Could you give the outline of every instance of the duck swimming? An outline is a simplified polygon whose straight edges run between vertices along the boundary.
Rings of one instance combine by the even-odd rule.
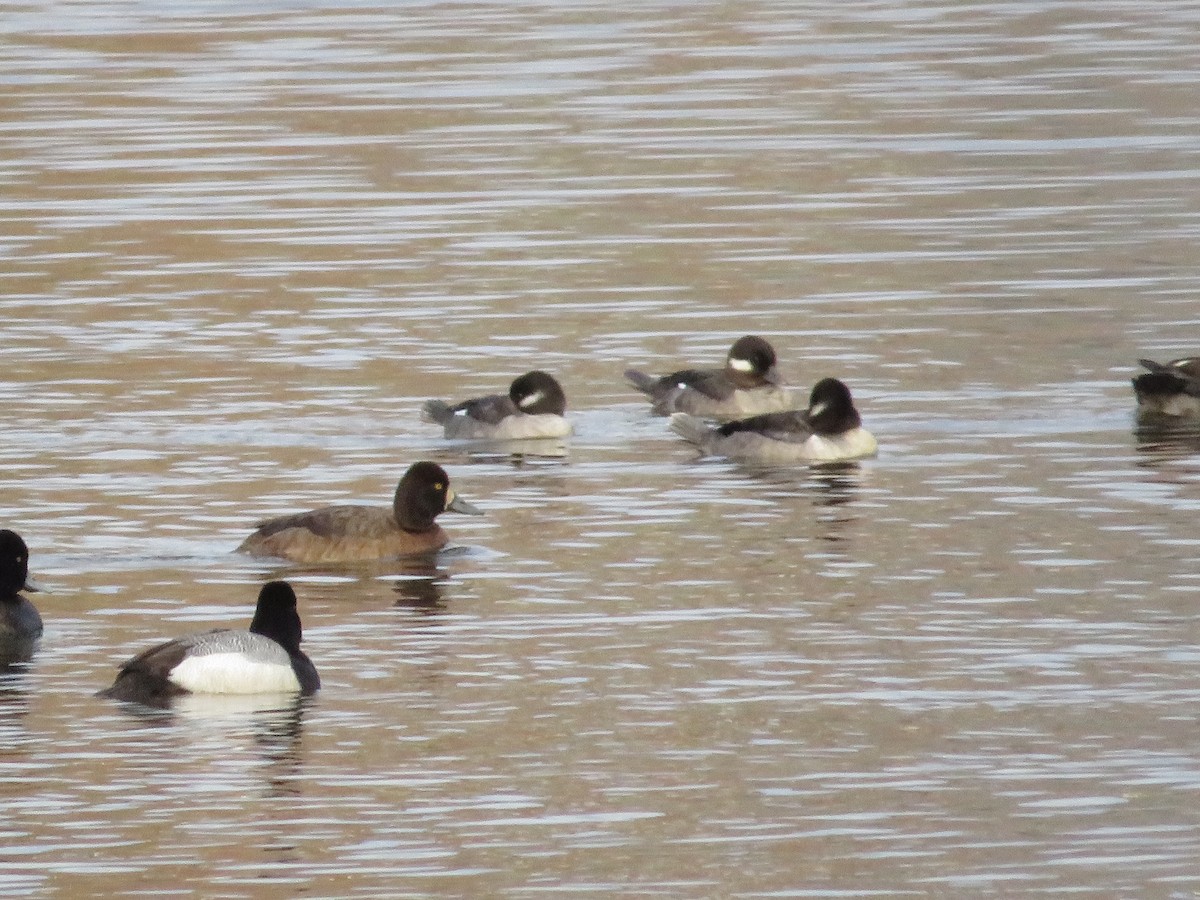
[[[33,640],[43,633],[43,622],[37,608],[19,592],[37,590],[28,581],[28,567],[29,553],[26,543],[15,531],[0,528],[0,639],[19,640]]]
[[[682,412],[707,418],[729,419],[793,409],[796,402],[791,392],[785,387],[777,370],[777,357],[771,344],[759,336],[744,336],[736,341],[729,350],[724,368],[719,370],[684,369],[661,377],[650,376],[632,368],[623,373],[632,386],[650,398],[653,412],[660,415]]]
[[[557,380],[545,371],[533,370],[513,379],[507,395],[495,394],[466,400],[453,405],[441,400],[428,400],[423,407],[423,416],[426,420],[444,426],[444,437],[450,439],[491,440],[521,440],[543,438],[561,438],[570,435],[572,428],[565,418],[566,396]]]
[[[437,551],[448,543],[449,538],[435,520],[444,511],[481,515],[481,511],[452,491],[447,473],[434,462],[422,461],[412,465],[398,483],[391,508],[359,505],[336,505],[271,519],[261,523],[236,550],[259,556],[278,557],[300,563],[340,563],[412,556]]]
[[[1137,401],[1137,415],[1139,420],[1145,423],[1168,423],[1181,420],[1200,420],[1200,357],[1184,357],[1162,364],[1146,359],[1139,359],[1140,365],[1149,371],[1133,378],[1132,382]]]
[[[808,409],[759,415],[711,427],[696,417],[685,413],[672,414],[669,425],[675,433],[707,454],[769,464],[802,462],[825,463],[853,460],[874,455],[879,447],[871,432],[863,428],[848,387],[838,379],[826,378],[814,385]]]
[[[310,659],[301,651],[302,630],[295,592],[286,581],[271,581],[261,588],[254,615],[248,630],[212,630],[168,641],[145,651],[123,664],[112,686],[100,692],[101,696],[153,706],[165,706],[175,697],[187,694],[261,694],[284,693],[312,694],[320,688],[320,678]]]

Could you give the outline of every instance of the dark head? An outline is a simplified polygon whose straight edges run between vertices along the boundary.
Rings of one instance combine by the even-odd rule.
[[[544,371],[534,370],[516,378],[510,386],[509,397],[521,412],[531,415],[543,414],[564,415],[566,408],[566,399],[565,394],[556,379]]]
[[[302,637],[302,629],[297,607],[297,600],[294,590],[287,581],[270,581],[261,588],[255,612],[249,630],[274,640],[290,652],[298,652]]]
[[[765,339],[755,336],[744,336],[735,342],[728,353],[726,367],[731,377],[738,386],[745,388],[758,387],[765,383],[778,384],[780,380],[776,367],[777,359],[774,349]]]
[[[851,394],[847,386],[836,378],[825,378],[818,382],[811,391],[809,406],[805,413],[806,418],[815,433],[823,435],[838,434],[860,426],[862,421],[854,406]]]
[[[482,514],[472,504],[458,497],[450,487],[448,475],[442,467],[432,462],[424,461],[412,464],[401,480],[394,496],[393,511],[397,522],[404,531],[423,532],[433,528],[436,517],[446,510],[472,514]]]
[[[0,533],[0,596],[11,596],[27,588],[28,568],[28,549],[22,538],[12,530],[2,529]]]

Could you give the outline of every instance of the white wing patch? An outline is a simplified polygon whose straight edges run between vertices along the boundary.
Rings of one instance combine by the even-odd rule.
[[[756,369],[752,361],[734,357],[729,359],[728,366],[736,371],[746,373],[752,372]]]
[[[535,405],[544,399],[545,393],[539,390],[528,396],[522,398],[518,404],[521,408],[527,408]]]
[[[300,691],[300,684],[290,664],[271,663],[254,660],[241,653],[229,652],[186,657],[168,676],[173,683],[194,693],[243,694],[295,692]]]

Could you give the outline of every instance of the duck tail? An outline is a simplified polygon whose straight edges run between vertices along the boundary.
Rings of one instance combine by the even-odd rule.
[[[638,370],[634,369],[628,369],[624,371],[624,376],[631,385],[640,392],[647,394],[651,394],[654,386],[657,382],[657,379]]]
[[[684,440],[695,446],[702,452],[707,452],[711,437],[714,432],[701,419],[686,413],[675,413],[670,416],[669,425],[671,430]]]
[[[422,416],[425,421],[438,424],[444,424],[453,418],[453,411],[450,405],[443,401],[439,400],[429,400],[422,406]]]

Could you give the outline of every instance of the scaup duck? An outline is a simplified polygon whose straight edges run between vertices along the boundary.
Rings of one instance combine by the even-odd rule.
[[[670,426],[674,432],[704,453],[769,464],[801,462],[825,463],[852,460],[874,455],[877,451],[876,438],[863,428],[848,387],[838,379],[826,378],[814,385],[808,409],[760,415],[711,427],[692,415],[678,412],[671,417]]]
[[[28,581],[28,565],[29,553],[26,543],[16,532],[3,528],[0,532],[0,610],[0,638],[31,640],[40,636],[43,631],[43,622],[36,608],[20,591],[37,591]]]
[[[428,400],[422,409],[426,420],[443,426],[445,438],[476,440],[517,440],[567,437],[571,432],[571,425],[565,418],[566,396],[557,380],[545,371],[533,370],[512,380],[508,395],[495,394],[466,400],[453,405],[440,400]]]
[[[122,665],[112,686],[100,692],[101,696],[153,706],[166,706],[174,696],[189,694],[312,694],[320,688],[320,678],[310,659],[301,650],[302,630],[294,589],[285,581],[272,581],[262,587],[249,630],[216,629],[168,641],[139,654]]]
[[[339,563],[412,556],[437,551],[450,540],[434,519],[444,511],[481,515],[481,511],[455,493],[443,468],[433,462],[423,461],[412,465],[399,482],[391,508],[356,505],[336,505],[264,521],[237,549],[254,555],[279,557],[300,563]]]
[[[708,418],[729,419],[793,409],[796,402],[791,392],[784,386],[777,369],[777,356],[771,344],[759,336],[744,336],[736,341],[729,350],[725,367],[720,370],[681,370],[662,377],[654,377],[634,369],[625,370],[625,376],[632,386],[650,398],[653,412],[662,416],[680,412]]]
[[[1183,419],[1200,419],[1200,357],[1184,357],[1162,364],[1146,359],[1139,359],[1139,364],[1149,371],[1131,379],[1137,400],[1137,415],[1140,420],[1166,422]]]

